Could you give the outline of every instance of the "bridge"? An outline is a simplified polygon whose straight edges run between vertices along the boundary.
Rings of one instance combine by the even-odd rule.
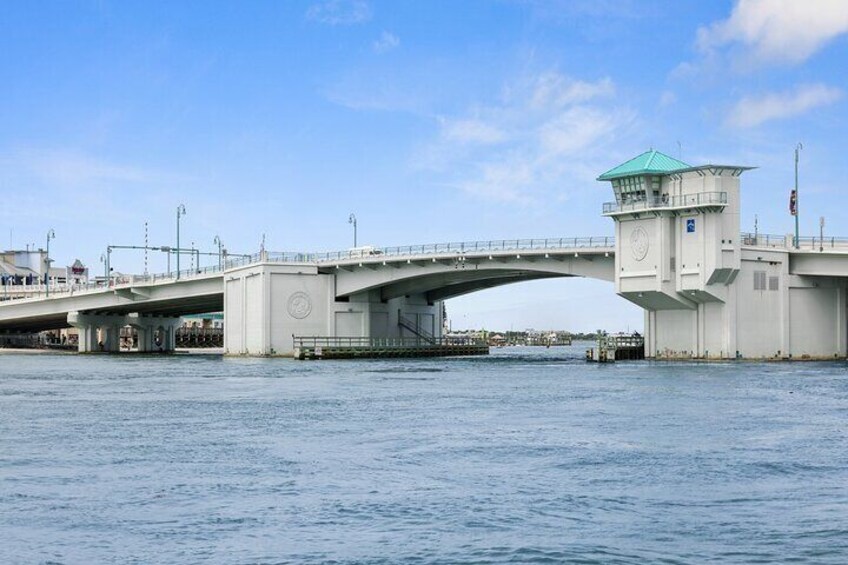
[[[692,167],[652,150],[603,174],[598,180],[611,181],[617,201],[603,205],[602,213],[614,221],[615,237],[596,237],[479,241],[351,250],[327,253],[264,253],[232,260],[218,266],[179,274],[117,277],[103,284],[51,286],[49,298],[43,286],[5,285],[0,302],[0,331],[34,331],[72,326],[80,329],[79,351],[117,351],[120,327],[137,327],[140,351],[173,349],[175,330],[180,316],[213,311],[225,312],[224,352],[234,355],[292,355],[294,336],[320,336],[340,338],[380,338],[441,337],[444,300],[480,290],[517,282],[558,277],[587,277],[612,282],[617,293],[645,310],[646,357],[657,358],[844,358],[848,349],[848,240],[835,238],[798,238],[739,232],[739,176],[748,168],[714,164]]]
[[[0,330],[30,332],[75,326],[80,329],[80,352],[97,351],[96,330],[100,329],[106,351],[116,351],[118,328],[129,325],[139,329],[141,351],[173,348],[174,331],[180,316],[225,310],[228,327],[243,317],[225,308],[225,281],[250,281],[257,270],[308,278],[310,282],[332,278],[333,303],[345,305],[335,316],[323,316],[330,324],[316,334],[358,338],[364,317],[381,337],[404,337],[403,320],[415,319],[413,327],[405,332],[438,334],[441,330],[441,309],[434,307],[445,299],[509,283],[555,277],[586,276],[614,282],[614,241],[608,237],[458,242],[383,248],[367,252],[295,253],[261,253],[213,267],[168,274],[115,277],[106,283],[53,285],[47,298],[45,285],[13,285],[4,287],[0,309]],[[312,296],[301,288],[299,296],[303,302],[289,308],[315,308]],[[282,342],[274,351],[283,355],[291,352]],[[230,306],[240,303],[242,296],[232,296]],[[372,299],[383,308],[369,306]],[[247,347],[246,353],[261,354]]]

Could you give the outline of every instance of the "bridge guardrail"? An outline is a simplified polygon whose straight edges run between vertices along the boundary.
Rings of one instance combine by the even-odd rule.
[[[361,250],[353,250],[319,253],[313,255],[313,260],[319,263],[323,262],[353,259],[377,259],[381,257],[397,257],[454,253],[465,253],[499,251],[517,251],[555,249],[596,248],[604,248],[614,246],[615,237],[610,236],[593,237],[526,239],[511,239],[459,242],[452,242],[376,248],[364,254]]]
[[[755,247],[766,247],[784,249],[794,249],[794,236],[790,234],[788,235],[782,235],[755,233],[743,233],[741,235],[743,245]],[[799,238],[798,248],[801,250],[808,250],[819,251],[841,249],[848,250],[848,238],[840,237],[826,237],[803,236]]]
[[[260,262],[322,264],[336,261],[407,257],[447,254],[482,253],[500,251],[518,251],[556,249],[589,249],[610,248],[615,246],[615,238],[611,236],[588,237],[487,240],[483,241],[451,242],[351,250],[317,253],[287,252],[264,252],[226,260],[221,266],[216,265],[180,271],[179,277],[186,280],[217,273],[236,267],[248,265]],[[101,280],[84,284],[50,284],[50,294],[59,295],[101,291],[108,288],[113,289],[128,288],[141,283],[155,283],[161,281],[174,281],[177,277],[174,271],[167,273],[156,273],[145,275],[120,275],[112,277],[107,283]],[[742,232],[741,237],[742,245],[786,249],[793,249],[793,236]],[[0,284],[0,302],[16,299],[36,298],[45,294],[46,288],[45,284],[29,285]],[[804,236],[799,241],[801,250],[848,249],[848,238]],[[726,193],[701,193],[707,195],[721,195]],[[704,196],[706,200],[713,198]],[[720,196],[716,200],[722,201]]]

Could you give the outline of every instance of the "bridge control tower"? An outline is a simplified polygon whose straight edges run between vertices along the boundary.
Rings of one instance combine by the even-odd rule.
[[[615,287],[620,295],[645,309],[646,356],[662,358],[786,358],[794,356],[824,357],[845,356],[845,279],[795,277],[798,260],[791,249],[764,249],[754,236],[743,242],[740,233],[740,175],[753,167],[710,164],[695,167],[652,149],[600,175],[597,180],[610,182],[616,199],[603,205],[603,214],[616,222]]]

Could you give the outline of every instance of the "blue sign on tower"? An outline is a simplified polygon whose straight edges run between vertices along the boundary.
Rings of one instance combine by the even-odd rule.
[[[695,233],[695,220],[694,218],[692,219],[687,219],[686,222],[686,232],[689,233]]]

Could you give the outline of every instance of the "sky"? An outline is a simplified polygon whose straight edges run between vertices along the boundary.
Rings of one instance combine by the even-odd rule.
[[[177,205],[184,202],[187,212],[181,223],[181,241],[213,252],[216,234],[232,253],[256,253],[264,236],[269,251],[328,251],[352,247],[351,212],[358,217],[359,244],[386,246],[454,241],[612,235],[614,223],[600,214],[603,202],[613,199],[609,185],[595,180],[599,174],[652,147],[692,164],[716,163],[757,166],[742,177],[742,228],[752,230],[756,214],[760,233],[789,234],[795,225],[787,210],[796,145],[801,142],[801,232],[815,234],[824,215],[827,234],[848,236],[846,133],[848,124],[848,3],[841,0],[636,1],[620,0],[501,0],[481,1],[329,0],[273,2],[116,2],[112,1],[6,2],[0,18],[0,247],[44,246],[47,230],[56,230],[50,253],[60,266],[79,258],[96,273],[106,245],[143,245],[146,221],[151,245],[175,245]],[[610,330],[642,329],[642,311],[615,295],[612,283],[579,279],[555,279],[505,286],[450,300],[446,306],[454,328]],[[115,251],[112,265],[120,272],[142,272],[142,254]],[[150,256],[150,271],[165,271],[165,257]]]

